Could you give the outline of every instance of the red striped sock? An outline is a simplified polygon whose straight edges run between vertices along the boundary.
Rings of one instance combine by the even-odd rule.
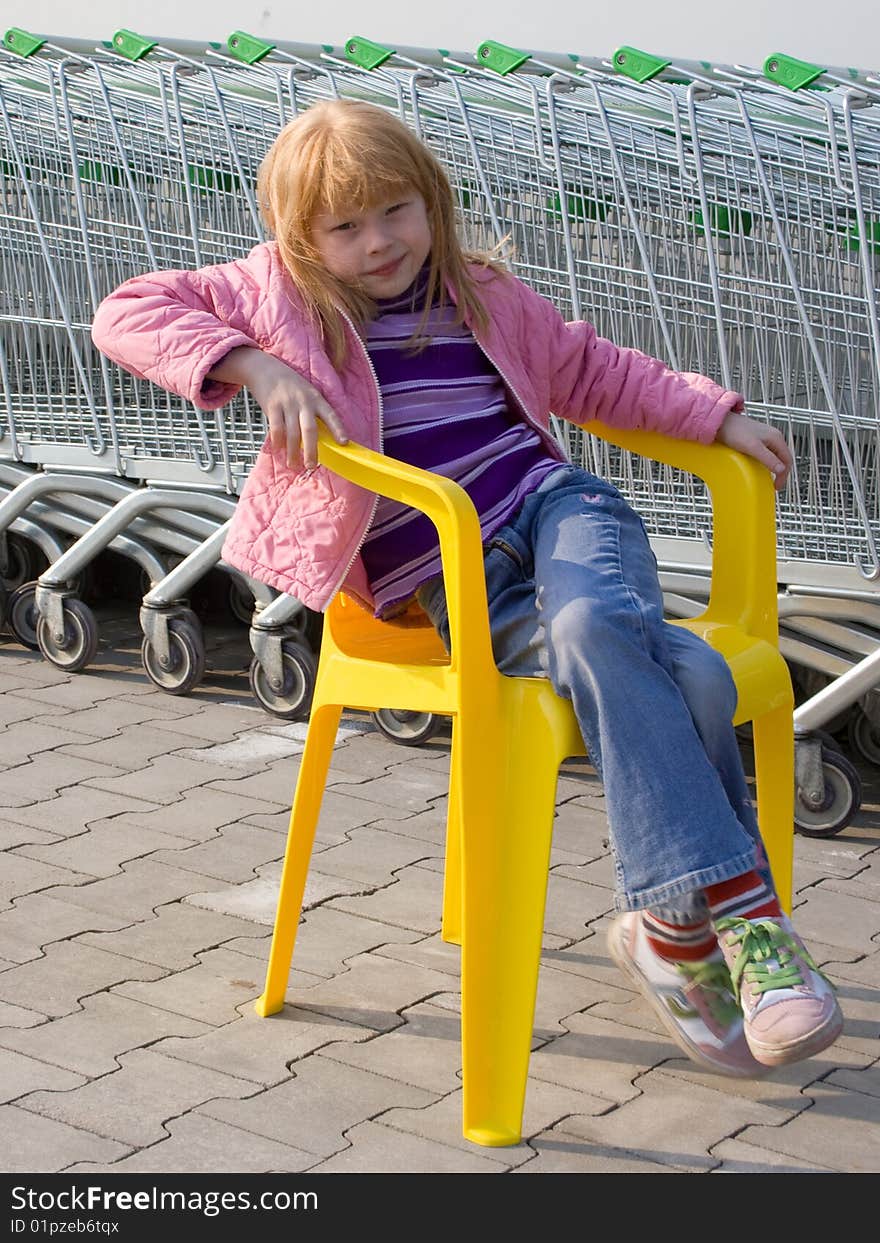
[[[783,914],[777,896],[756,871],[753,870],[714,885],[706,886],[705,893],[711,918],[715,923],[723,918],[738,917],[751,920],[767,916],[778,917]]]
[[[718,943],[712,926],[708,918],[694,924],[671,924],[645,909],[642,913],[642,921],[646,937],[652,949],[659,957],[671,962],[687,961],[696,962],[709,957],[718,950]]]

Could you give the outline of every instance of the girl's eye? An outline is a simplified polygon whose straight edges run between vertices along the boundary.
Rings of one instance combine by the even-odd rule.
[[[388,208],[386,214],[391,214],[396,212],[407,206],[407,202],[400,202],[392,205]]]

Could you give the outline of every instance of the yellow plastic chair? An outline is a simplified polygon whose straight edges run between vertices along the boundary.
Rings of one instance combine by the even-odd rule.
[[[570,702],[557,697],[548,680],[501,676],[492,658],[479,522],[468,495],[455,483],[355,445],[340,446],[323,433],[318,455],[323,466],[365,487],[423,510],[438,529],[451,627],[451,657],[427,621],[408,625],[380,622],[340,594],[325,615],[313,706],[294,799],[265,988],[255,1007],[265,1017],[283,1008],[315,829],[342,708],[373,710],[384,707],[449,715],[453,729],[442,932],[445,940],[461,942],[463,1133],[470,1141],[492,1147],[520,1142],[537,987],[557,778],[562,761],[585,751]],[[620,433],[593,422],[588,430],[622,447],[695,474],[706,481],[713,501],[713,559],[710,600],[701,617],[679,622],[702,636],[728,660],[739,693],[734,723],[753,722],[758,816],[781,901],[790,907],[793,846],[793,698],[788,668],[778,649],[774,494],[770,474],[750,459],[719,445],[703,446],[650,433]]]

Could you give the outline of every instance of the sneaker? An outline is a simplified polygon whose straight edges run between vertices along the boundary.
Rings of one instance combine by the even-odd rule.
[[[669,962],[655,953],[646,937],[641,916],[638,912],[627,912],[615,918],[608,929],[608,949],[619,967],[640,989],[673,1040],[694,1062],[707,1069],[733,1077],[756,1077],[766,1073],[766,1068],[754,1058],[745,1039],[742,1013],[735,999],[727,966],[722,958],[695,963]]]
[[[777,1067],[812,1056],[830,1046],[843,1029],[843,1019],[833,987],[816,965],[786,916],[750,920],[734,917],[720,920],[715,926],[735,991],[744,1015],[744,1029],[747,1042],[755,1058],[767,1067]]]

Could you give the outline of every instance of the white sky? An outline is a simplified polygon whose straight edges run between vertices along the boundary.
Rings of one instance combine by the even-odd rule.
[[[149,0],[91,0],[85,5],[66,0],[6,0],[2,31],[14,25],[38,34],[106,39],[123,26],[145,35],[222,42],[235,30],[287,41],[341,45],[354,34],[382,43],[473,52],[487,37],[529,51],[576,52],[589,57],[608,57],[622,43],[661,55],[760,66],[771,53],[782,52],[826,66],[880,70],[880,2],[874,0],[735,0],[616,0],[596,6],[578,0],[421,0],[336,0],[331,4],[296,5],[275,0],[259,0],[251,7],[238,0]]]

